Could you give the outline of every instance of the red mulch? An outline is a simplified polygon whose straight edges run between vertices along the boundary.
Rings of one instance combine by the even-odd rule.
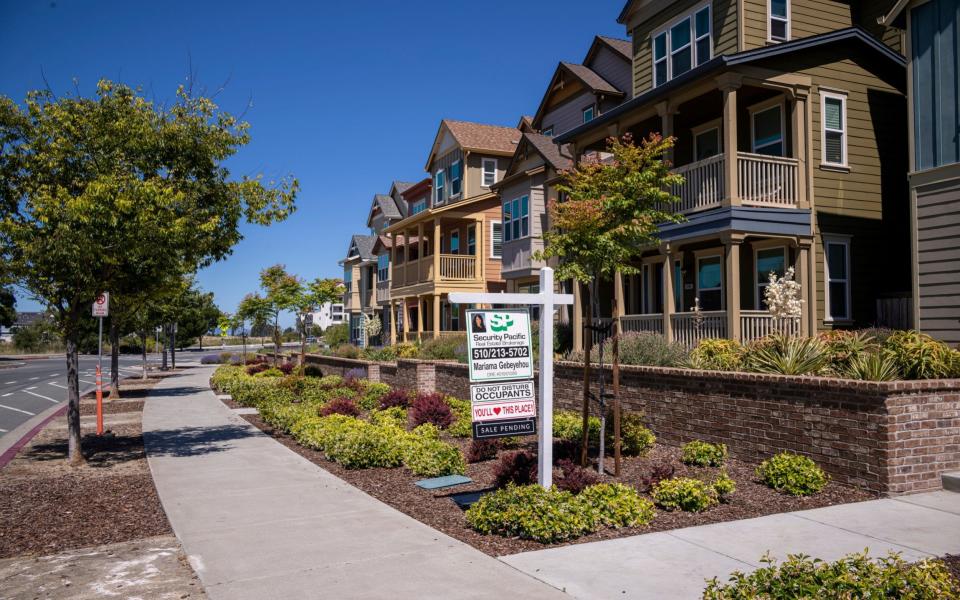
[[[385,469],[348,470],[324,457],[322,453],[302,447],[290,436],[274,429],[257,415],[243,415],[247,420],[305,458],[383,502],[423,522],[492,556],[542,549],[547,546],[537,542],[476,533],[467,526],[463,513],[451,499],[451,494],[492,489],[494,460],[468,465],[467,474],[475,483],[441,490],[427,491],[413,485],[419,478],[403,468]],[[553,546],[581,543],[706,524],[750,518],[766,515],[874,499],[876,495],[851,487],[831,483],[819,494],[806,498],[797,498],[779,493],[758,482],[754,474],[755,465],[728,458],[726,465],[727,473],[736,481],[737,489],[728,503],[716,506],[702,513],[670,512],[659,510],[649,526],[638,528],[604,529],[573,541]],[[603,480],[630,484],[642,490],[641,480],[655,465],[668,464],[676,468],[674,476],[692,476],[707,479],[714,478],[720,469],[689,467],[680,462],[680,449],[657,444],[646,457],[624,459],[621,478],[615,478],[605,475]],[[470,440],[447,439],[465,450]],[[536,444],[532,436],[525,446],[535,451]],[[611,458],[606,465],[612,470],[613,463]]]

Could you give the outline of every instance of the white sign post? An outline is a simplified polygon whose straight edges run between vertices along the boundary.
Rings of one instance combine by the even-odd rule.
[[[92,306],[92,316],[97,317],[99,321],[98,354],[98,360],[95,379],[96,387],[97,429],[97,434],[102,436],[103,432],[102,393],[102,346],[103,318],[109,316],[109,292],[102,292],[95,300]]]
[[[503,293],[472,293],[454,292],[449,294],[449,302],[456,304],[487,304],[533,306],[540,306],[540,383],[539,387],[540,403],[539,409],[541,421],[538,436],[538,483],[546,488],[551,488],[552,484],[553,459],[552,454],[553,372],[553,314],[559,305],[573,305],[573,296],[569,294],[557,294],[553,292],[554,288],[553,268],[545,267],[540,270],[540,290],[539,294]],[[493,394],[503,394],[520,393],[520,391],[501,390],[489,392]],[[478,386],[478,392],[471,391],[471,396],[476,393],[483,394],[488,386]],[[523,382],[514,382],[506,385],[518,385]],[[468,335],[472,325],[468,324]],[[523,375],[512,375],[512,379]]]

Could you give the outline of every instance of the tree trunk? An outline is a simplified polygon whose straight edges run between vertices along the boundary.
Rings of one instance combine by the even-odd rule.
[[[619,357],[620,316],[616,299],[614,298],[612,310],[613,320],[612,361],[613,415],[614,466],[614,476],[620,476],[621,472],[621,413]]]
[[[145,331],[143,331],[140,336],[141,340],[142,350],[142,379],[147,379],[147,349],[146,345],[147,341],[147,336]]]
[[[300,358],[299,369],[302,375],[305,366],[306,336],[306,330],[305,326],[301,326],[301,349]]]
[[[171,340],[170,344],[171,360],[171,367],[174,371],[176,368],[176,339],[177,325],[175,321],[171,330]]]
[[[273,352],[273,364],[274,368],[278,368],[278,356],[280,344],[279,316],[278,312],[275,317],[274,331],[273,340],[274,345]]]
[[[119,381],[119,328],[115,318],[111,316],[110,321],[109,335],[111,346],[111,372],[110,377],[109,400],[112,401],[120,398]]]
[[[592,341],[593,334],[592,327],[592,308],[589,301],[585,307],[584,334],[584,357],[583,380],[582,423],[582,435],[581,458],[580,463],[582,467],[587,467],[589,440],[590,384]],[[581,285],[578,281],[577,285]]]
[[[70,331],[66,336],[67,389],[67,398],[68,402],[67,411],[68,439],[68,463],[73,466],[80,466],[85,462],[81,446],[80,403],[78,365],[78,356],[76,338],[76,332]]]

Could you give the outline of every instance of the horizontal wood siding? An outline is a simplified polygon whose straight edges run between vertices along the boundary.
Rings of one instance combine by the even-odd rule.
[[[466,174],[465,172],[467,197],[479,196],[490,192],[489,188],[482,187],[482,158],[492,158],[497,160],[497,181],[501,180],[510,161],[510,157],[502,156],[484,155],[477,153],[470,153],[466,161]]]
[[[552,127],[555,135],[559,135],[583,124],[583,109],[596,103],[596,97],[592,92],[584,91],[552,107],[544,115],[542,121],[542,131]]]
[[[590,62],[586,66],[590,68],[619,90],[624,92],[629,97],[632,91],[632,83],[631,62],[618,53],[614,52],[606,46],[601,46]]]
[[[543,248],[542,236],[546,209],[544,197],[544,174],[540,173],[524,179],[504,188],[501,193],[501,198],[506,202],[528,194],[529,202],[529,217],[530,237],[503,243],[503,269],[509,277],[509,271],[532,268],[533,262],[532,256],[534,252]]]
[[[918,256],[919,328],[925,332],[951,344],[960,344],[960,178],[925,186],[916,189],[917,246]]]
[[[638,26],[632,32],[634,51],[633,69],[634,73],[633,95],[638,95],[652,88],[652,64],[651,33],[657,31],[676,17],[689,11],[700,4],[700,1],[682,0],[673,3],[667,8]],[[737,0],[714,0],[712,6],[713,28],[712,32],[714,44],[713,56],[737,52]]]

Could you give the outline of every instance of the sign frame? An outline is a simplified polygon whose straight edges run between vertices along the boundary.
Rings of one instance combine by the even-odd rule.
[[[533,354],[531,314],[528,306],[521,308],[493,309],[466,309],[465,314],[467,325],[467,343],[469,378],[470,383],[491,383],[533,379],[535,374],[535,362]],[[526,359],[529,363],[529,374],[525,373],[511,376],[479,379],[475,376],[473,362],[473,316],[477,314],[486,314],[505,313],[523,314],[526,319],[526,334],[527,344],[518,347],[527,347],[527,355]]]
[[[91,313],[93,317],[100,318],[109,317],[109,311],[110,297],[109,292],[103,292],[97,296],[91,307]],[[104,302],[98,302],[102,297]],[[98,306],[103,308],[98,308]]]

